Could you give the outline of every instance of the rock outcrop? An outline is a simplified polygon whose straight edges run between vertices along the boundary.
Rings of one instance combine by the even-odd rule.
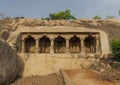
[[[0,85],[8,85],[15,79],[18,72],[18,57],[15,51],[12,49],[11,48],[5,41],[1,40],[0,41]]]
[[[0,22],[0,31],[4,29],[5,30],[9,31],[9,32],[11,36],[11,33],[16,31],[19,30],[25,30],[21,27],[33,27],[34,30],[35,27],[42,26],[47,27],[47,26],[51,27],[56,26],[64,26],[79,27],[84,27],[90,29],[97,29],[107,32],[109,36],[110,42],[113,39],[119,38],[120,34],[120,20],[116,19],[103,19],[105,20],[97,19],[86,19],[70,20],[43,20],[37,19],[21,18],[23,19],[19,18],[21,19],[17,18],[19,19],[1,19]]]

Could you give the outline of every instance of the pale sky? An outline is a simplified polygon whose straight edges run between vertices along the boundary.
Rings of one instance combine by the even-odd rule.
[[[6,15],[7,16],[12,17],[16,17],[23,16],[29,18],[35,18],[48,17],[49,14],[55,12],[62,11],[66,9],[70,9],[72,14],[76,16],[78,18],[92,18],[94,16],[99,15],[104,18],[108,15],[118,17],[116,18],[120,18],[119,14],[118,13],[119,9],[120,11],[120,0],[0,0],[0,11],[1,13],[5,13]]]

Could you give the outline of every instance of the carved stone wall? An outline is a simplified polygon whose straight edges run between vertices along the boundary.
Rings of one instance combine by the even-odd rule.
[[[47,74],[59,71],[61,69],[72,69],[76,68],[87,67],[92,63],[99,61],[100,58],[109,54],[110,52],[109,48],[108,37],[107,33],[104,32],[99,30],[83,28],[81,27],[59,26],[49,27],[50,26],[46,27],[42,26],[44,27],[37,27],[33,28],[27,27],[22,27],[26,30],[22,30],[20,29],[16,31],[21,34],[19,35],[18,40],[18,47],[20,56],[23,60],[24,62],[24,66],[23,77],[25,77],[37,75],[47,75]]]
[[[21,52],[24,53],[36,53],[34,52],[41,53],[69,53],[92,53],[97,54],[95,53],[100,53],[101,48],[100,47],[100,37],[99,33],[80,33],[76,34],[72,33],[72,34],[67,33],[63,33],[59,34],[59,35],[55,33],[51,34],[50,33],[46,34],[38,33],[21,33],[22,37],[21,36],[22,41],[21,48],[22,46]]]
[[[34,53],[29,54],[25,54],[21,53],[20,55],[23,60],[25,64],[24,68],[23,77],[28,77],[30,76],[41,75],[39,76],[43,75],[47,75],[53,73],[58,72],[62,69],[76,69],[84,67],[84,68],[88,68],[91,64],[92,63],[99,61],[99,56],[90,55],[84,54],[86,55],[78,54],[42,54],[38,53],[32,54]]]

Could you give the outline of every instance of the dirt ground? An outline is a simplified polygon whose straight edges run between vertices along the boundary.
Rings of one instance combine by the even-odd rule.
[[[49,74],[51,75],[43,76],[38,76],[30,77],[22,79],[17,80],[17,81],[10,85],[65,85],[65,84],[61,75],[59,74]]]
[[[12,84],[10,85],[120,85],[120,84],[119,84],[115,82],[104,80],[102,78],[100,73],[99,75],[99,73],[92,70],[84,69],[77,69],[73,70],[62,70],[61,73],[57,74],[52,74],[44,76],[38,76],[30,77],[22,79],[20,79],[16,81]]]
[[[107,81],[102,79],[101,74],[100,74],[97,72],[91,70],[85,69],[79,69],[75,70],[64,70],[64,71],[67,75],[69,79],[67,79],[67,81],[71,81],[69,84],[71,83],[71,85],[120,85],[120,84],[115,83],[117,82]]]

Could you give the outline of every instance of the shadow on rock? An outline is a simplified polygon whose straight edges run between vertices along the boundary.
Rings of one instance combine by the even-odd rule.
[[[18,78],[18,76],[19,74],[17,73],[21,72],[22,73],[24,69],[24,65],[22,59],[20,59],[20,58],[17,54],[17,52],[12,49],[6,42],[0,39],[0,85],[8,85],[12,82],[17,78]]]

